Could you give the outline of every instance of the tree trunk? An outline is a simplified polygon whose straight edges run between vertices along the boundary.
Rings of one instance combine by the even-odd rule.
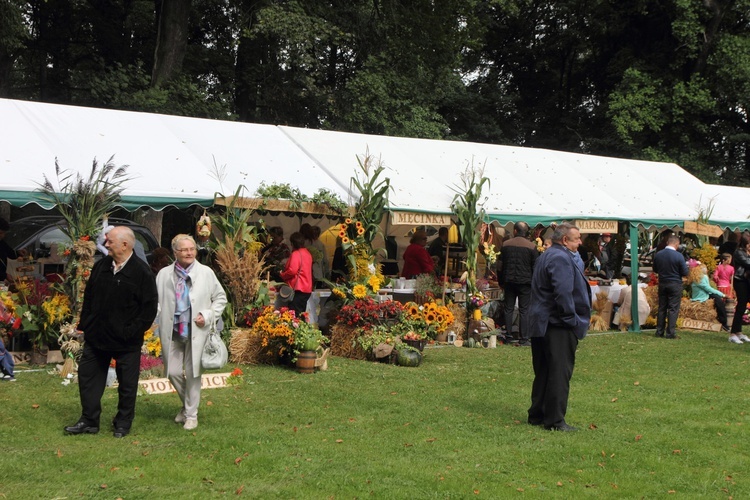
[[[190,0],[157,0],[158,24],[158,30],[151,83],[152,87],[159,87],[175,77],[181,72],[187,45],[188,24],[191,5]]]

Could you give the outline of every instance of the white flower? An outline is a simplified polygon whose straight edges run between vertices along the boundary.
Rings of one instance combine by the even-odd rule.
[[[369,273],[371,274],[375,274],[376,270],[375,265],[372,263],[371,262],[368,266]]]
[[[23,315],[28,321],[32,321],[33,319],[33,317],[31,311],[26,311]]]

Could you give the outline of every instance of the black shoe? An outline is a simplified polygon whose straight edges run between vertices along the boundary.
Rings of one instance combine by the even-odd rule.
[[[536,426],[542,426],[543,424],[543,422],[541,421],[528,419],[527,422],[529,425]]]
[[[665,338],[668,339],[679,339],[680,337],[676,335],[666,335]]]
[[[566,423],[550,426],[545,426],[546,431],[547,430],[553,431],[568,432],[574,432],[578,431],[578,428],[571,426]]]
[[[99,432],[99,427],[90,425],[83,421],[80,421],[75,424],[64,428],[65,433],[74,435],[83,434],[95,434]]]
[[[657,333],[656,332],[655,337],[658,337],[663,338],[664,336],[664,334],[663,333],[659,334],[661,333]]]
[[[114,432],[113,433],[113,437],[118,438],[122,438],[128,435],[129,433],[129,429],[121,428],[115,428]]]
[[[524,339],[520,341],[515,345],[522,347],[529,347],[532,345],[529,339]]]

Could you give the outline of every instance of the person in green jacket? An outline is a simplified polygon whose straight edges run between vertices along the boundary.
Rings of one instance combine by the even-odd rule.
[[[707,274],[707,269],[704,264],[700,264],[691,270],[688,280],[691,285],[691,300],[697,302],[705,302],[712,298],[717,315],[717,319],[722,324],[722,331],[729,332],[729,328],[727,322],[727,314],[724,300],[725,294],[711,286]],[[737,344],[742,344],[744,339],[741,339],[738,334],[730,334],[728,341]]]

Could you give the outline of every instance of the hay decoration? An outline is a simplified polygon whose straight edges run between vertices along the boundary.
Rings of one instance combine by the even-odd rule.
[[[215,252],[217,263],[231,296],[231,301],[239,315],[245,305],[253,303],[257,297],[261,284],[261,278],[266,269],[265,261],[257,252],[250,249],[238,251],[231,239],[227,237],[224,243],[218,246]],[[236,322],[240,318],[235,318]]]
[[[650,314],[645,325],[648,326],[656,326],[656,316],[658,312],[658,286],[648,286],[643,290],[650,308]],[[653,323],[649,325],[648,320],[653,318]]]
[[[601,314],[607,305],[609,301],[608,296],[608,292],[601,291],[596,294],[596,297],[592,305],[592,310],[596,312],[597,314],[601,315]]]
[[[700,302],[691,301],[691,300],[683,298],[681,304],[679,317],[708,322],[717,322],[717,314],[712,301]]]
[[[449,327],[456,334],[457,338],[462,337],[462,334],[465,332],[467,319],[465,307],[455,303],[451,303],[448,308],[452,313],[454,317],[453,325]]]
[[[609,325],[602,315],[609,302],[608,296],[608,292],[598,292],[592,306],[592,314],[590,320],[589,331],[601,332],[609,330]]]
[[[331,355],[361,360],[367,359],[367,355],[365,351],[359,344],[357,340],[361,333],[361,329],[340,324],[336,324],[331,327],[330,333],[331,343]]]
[[[261,336],[251,328],[230,328],[231,336],[229,346],[230,358],[233,363],[244,364],[258,364],[268,361],[267,357],[263,355],[262,342]]]
[[[619,330],[623,332],[628,331],[629,327],[631,326],[633,322],[630,313],[625,311],[620,311],[619,324]]]

